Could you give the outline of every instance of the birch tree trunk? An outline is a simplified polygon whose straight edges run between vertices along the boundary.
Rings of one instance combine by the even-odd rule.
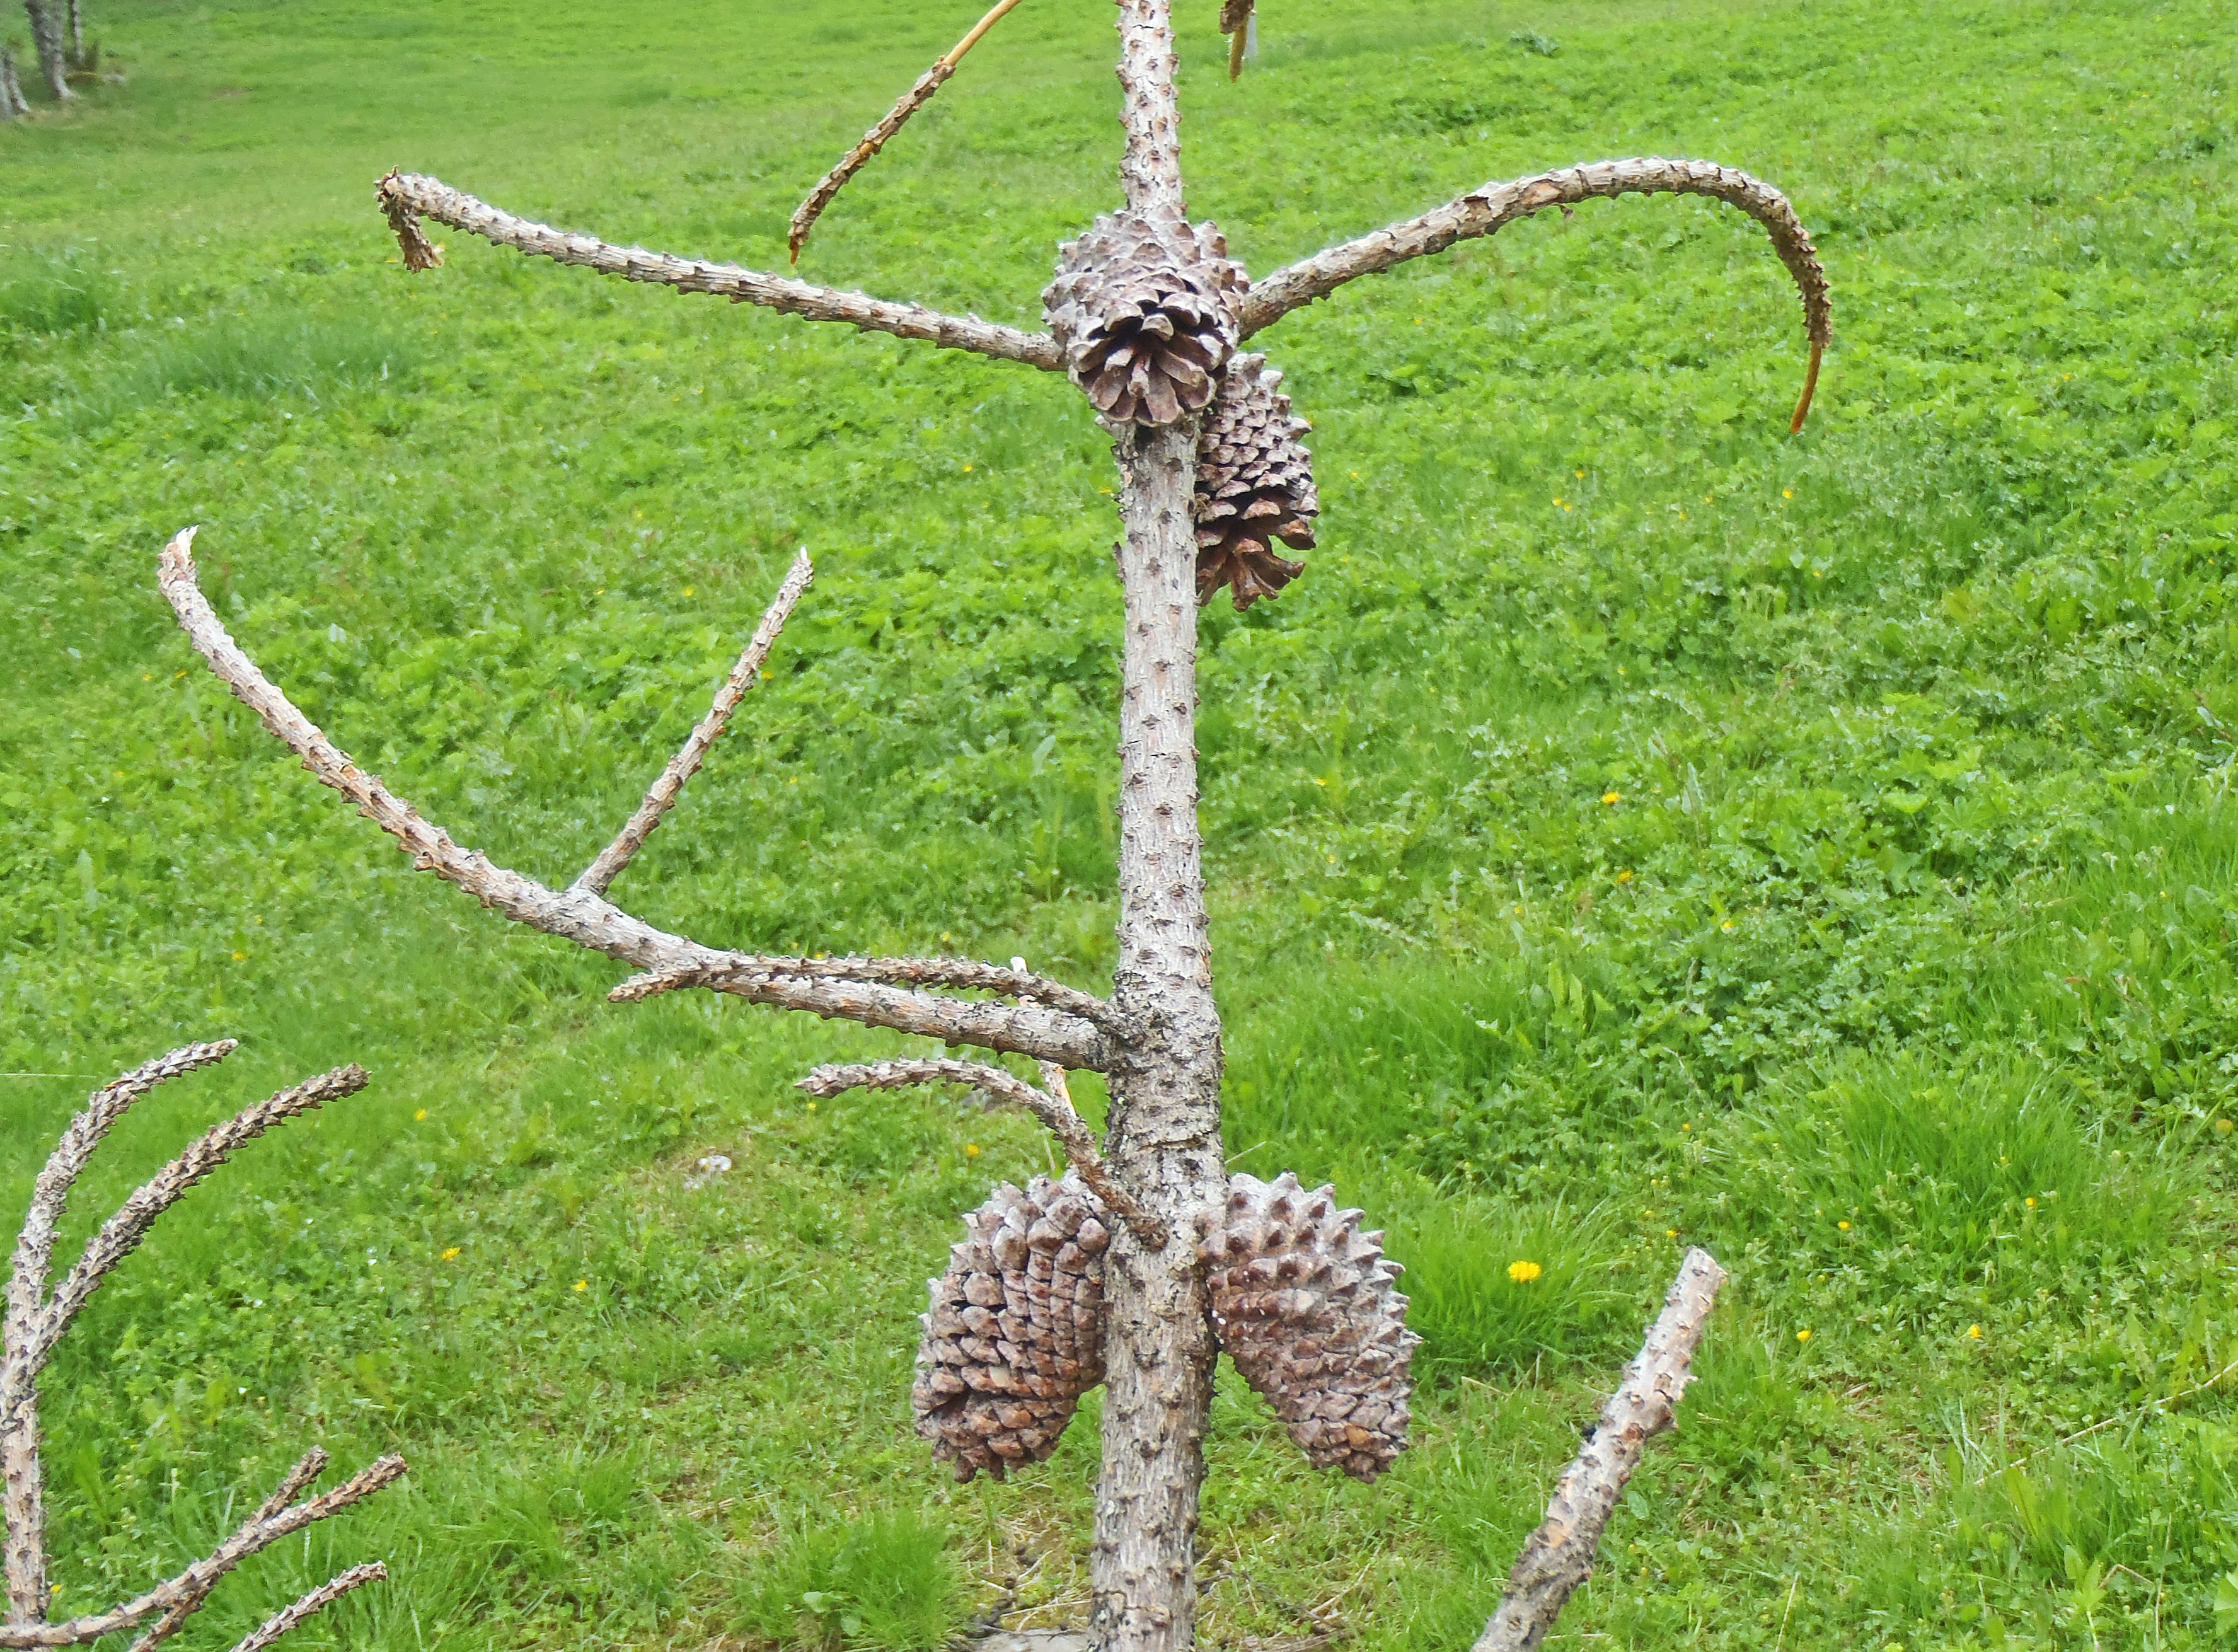
[[[41,72],[57,103],[67,103],[77,96],[68,85],[63,19],[56,8],[56,0],[25,0],[25,8]]]

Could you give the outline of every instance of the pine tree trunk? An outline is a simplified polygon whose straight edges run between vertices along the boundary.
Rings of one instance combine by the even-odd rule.
[[[82,0],[68,0],[67,15],[68,27],[66,58],[69,67],[73,70],[89,69],[84,41]]]
[[[58,104],[74,99],[76,95],[68,85],[64,49],[63,20],[56,9],[55,0],[25,0],[26,10],[42,75]]]
[[[1217,1348],[1195,1243],[1218,1218],[1228,1191],[1220,1128],[1222,1028],[1212,990],[1197,806],[1194,484],[1198,417],[1159,429],[1128,426],[1117,442],[1125,534],[1118,552],[1125,601],[1121,728],[1119,959],[1113,996],[1150,1032],[1136,1062],[1109,1075],[1113,1100],[1105,1149],[1116,1171],[1170,1224],[1173,1238],[1155,1254],[1122,1230],[1107,1260],[1107,1386],[1091,1571],[1090,1635],[1099,1652],[1188,1652],[1194,1646],[1195,1530]],[[1121,171],[1129,208],[1142,215],[1184,219],[1169,0],[1119,0],[1120,63],[1126,141]]]
[[[1116,1172],[1173,1228],[1169,1244],[1153,1253],[1122,1228],[1106,1262],[1108,1330],[1102,1469],[1096,1497],[1090,1632],[1100,1652],[1185,1652],[1194,1643],[1194,1543],[1216,1350],[1195,1243],[1221,1211],[1228,1189],[1220,1132],[1221,1025],[1212,991],[1196,804],[1195,532],[1191,512],[1197,421],[1164,429],[1130,428],[1119,440],[1126,535],[1120,552],[1126,623],[1121,724],[1120,959],[1115,979],[1116,1001],[1149,1029],[1138,1060],[1109,1076],[1113,1099],[1106,1150]]]

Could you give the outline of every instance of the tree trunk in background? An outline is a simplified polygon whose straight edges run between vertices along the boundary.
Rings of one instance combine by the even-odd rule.
[[[0,121],[10,121],[26,116],[30,110],[22,93],[12,50],[6,43],[0,43]]]
[[[75,99],[76,95],[67,84],[63,19],[56,8],[56,0],[25,0],[25,7],[42,74],[57,103]]]
[[[88,59],[84,39],[82,0],[68,0],[66,62],[71,70],[85,70],[92,67]]]

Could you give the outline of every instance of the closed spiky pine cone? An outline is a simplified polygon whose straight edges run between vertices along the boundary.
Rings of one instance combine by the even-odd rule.
[[[1298,440],[1311,426],[1292,414],[1289,398],[1280,392],[1281,373],[1267,367],[1264,355],[1248,353],[1231,359],[1204,425],[1198,451],[1195,506],[1198,543],[1197,589],[1199,603],[1208,602],[1222,585],[1231,585],[1234,606],[1241,611],[1262,596],[1275,594],[1303,571],[1303,562],[1286,560],[1275,548],[1275,540],[1301,549],[1314,544],[1312,519],[1320,508],[1309,454]]]
[[[1100,218],[1084,236],[1063,246],[1057,275],[1043,294],[1048,324],[1064,351],[1071,376],[1099,411],[1116,421],[1161,427],[1208,406],[1238,335],[1233,302],[1248,284],[1241,267],[1227,259],[1224,239],[1211,223],[1195,226],[1122,214]]]
[[[1420,1339],[1404,1327],[1405,1298],[1392,1287],[1399,1268],[1382,1257],[1380,1233],[1360,1233],[1361,1211],[1337,1209],[1331,1187],[1306,1191],[1288,1171],[1270,1184],[1241,1174],[1232,1178],[1225,1228],[1202,1243],[1218,1338],[1251,1387],[1266,1398],[1315,1467],[1339,1467],[1357,1479],[1373,1481],[1407,1444],[1411,1354]]]
[[[1102,1380],[1103,1257],[1109,1237],[1099,1201],[1070,1173],[1061,1183],[1038,1177],[1024,1192],[1006,1183],[982,1207],[964,1217],[970,1237],[952,1247],[947,1271],[931,1283],[911,1400],[917,1430],[963,1482],[983,1470],[1001,1480],[1010,1465],[1043,1460],[1053,1452],[1083,1392]]]

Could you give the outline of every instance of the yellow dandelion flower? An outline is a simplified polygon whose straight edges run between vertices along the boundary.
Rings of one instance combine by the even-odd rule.
[[[682,595],[686,598],[692,598],[695,594],[695,587],[686,587],[682,589]]]
[[[1797,1330],[1796,1340],[1799,1343],[1806,1343],[1811,1338],[1812,1333],[1810,1329],[1806,1328]]]
[[[442,1251],[440,1255],[440,1260],[447,1262],[456,1259],[461,1253],[461,1247],[454,1245]]]
[[[965,474],[969,474],[972,472],[974,468],[973,465],[970,463],[965,463],[963,467],[963,470]]]
[[[1674,1240],[1678,1237],[1678,1230],[1673,1229],[1666,1229],[1666,1237]]]
[[[1732,932],[1735,927],[1732,920],[1727,919],[1721,922],[1719,928],[1721,932]]]
[[[1616,875],[1616,882],[1619,884],[1626,884],[1632,880],[1634,873],[1629,870],[1621,870]]]
[[[1850,1231],[1852,1224],[1845,1219],[1837,1222],[1837,1229],[1842,1231]]]
[[[1621,802],[1623,794],[1612,789],[1604,793],[1601,800],[1605,805],[1612,806]]]
[[[1575,470],[1573,474],[1577,479],[1584,479],[1586,473],[1582,468]]]
[[[818,1103],[811,1099],[806,1105],[807,1111],[815,1112],[818,1109]]]
[[[1783,490],[1783,498],[1791,500],[1794,495],[1793,488],[1787,488]]]
[[[1691,1121],[1682,1122],[1681,1128],[1682,1131],[1691,1132],[1692,1127]]]
[[[573,1284],[573,1290],[576,1292],[579,1293],[587,1291],[587,1279],[579,1278]]]
[[[2031,1210],[2036,1208],[2037,1201],[2033,1196],[2025,1198],[2024,1204],[2026,1208]]]
[[[967,1157],[975,1158],[980,1155],[982,1151],[977,1143],[967,1144],[964,1151]]]
[[[235,951],[231,953],[232,961],[246,961],[247,955],[244,952]]]
[[[1969,1326],[1966,1335],[1970,1339],[1981,1340],[1984,1335],[1983,1327],[1977,1323]]]
[[[1508,1265],[1506,1274],[1512,1281],[1520,1284],[1526,1284],[1538,1279],[1543,1272],[1542,1265],[1534,1260],[1518,1259]]]
[[[422,1108],[416,1111],[414,1116],[414,1122],[423,1122],[428,1118],[428,1110]]]

